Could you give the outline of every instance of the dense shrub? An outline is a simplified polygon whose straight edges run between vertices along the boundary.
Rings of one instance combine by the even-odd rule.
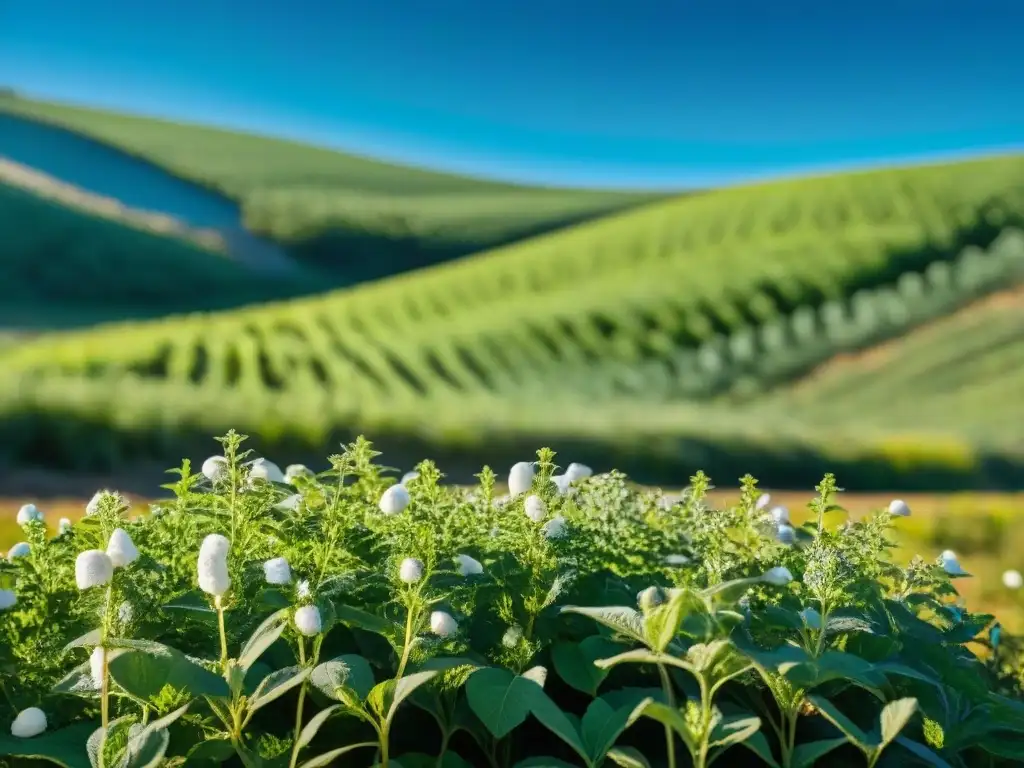
[[[438,467],[426,460],[397,484],[386,478],[368,441],[355,440],[320,474],[250,458],[232,432],[198,475],[184,462],[170,499],[134,519],[118,493],[97,493],[82,521],[51,536],[35,507],[18,513],[27,536],[1,567],[0,658],[4,696],[0,713],[13,735],[0,737],[0,756],[33,756],[68,766],[244,765],[519,766],[708,766],[728,750],[723,765],[950,765],[1009,764],[1021,758],[1024,723],[1015,641],[981,636],[994,618],[966,611],[950,580],[965,575],[952,553],[902,566],[887,559],[889,529],[910,511],[901,502],[861,522],[844,521],[832,475],[818,485],[810,522],[798,528],[745,477],[739,504],[716,511],[705,503],[710,480],[699,472],[679,500],[635,488],[618,472],[595,476],[579,464],[557,474],[552,451],[511,468],[508,495],[499,496],[493,471],[484,467],[473,489],[442,485]],[[985,662],[972,649],[988,649]]]

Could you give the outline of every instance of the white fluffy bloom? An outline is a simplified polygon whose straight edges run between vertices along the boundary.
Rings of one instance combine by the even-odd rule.
[[[31,547],[29,543],[25,542],[19,542],[12,546],[8,551],[7,558],[12,561],[17,558],[28,556],[31,551]]]
[[[646,612],[652,610],[664,602],[664,596],[662,590],[655,586],[651,586],[637,593],[637,602],[639,607]]]
[[[294,618],[294,622],[299,632],[306,636],[314,636],[319,634],[322,629],[322,622],[320,613],[317,607],[313,605],[305,605],[297,608]]]
[[[755,509],[759,511],[763,510],[768,507],[771,501],[771,496],[767,493],[762,493],[756,501],[755,505]]]
[[[112,578],[114,567],[110,557],[104,552],[100,550],[86,550],[77,556],[75,566],[76,584],[81,591],[109,583]]]
[[[809,628],[817,630],[821,628],[821,616],[819,612],[811,606],[802,610],[799,614],[804,622]]]
[[[518,625],[512,625],[507,629],[502,638],[502,645],[506,648],[511,649],[517,646],[523,637],[523,629]]]
[[[1012,590],[1020,589],[1024,584],[1024,578],[1019,571],[1010,569],[1004,572],[1002,576],[1002,581],[1005,587]]]
[[[565,518],[559,515],[545,523],[542,530],[545,537],[549,539],[554,539],[561,538],[567,534],[567,523]]]
[[[17,597],[14,591],[6,589],[0,589],[0,611],[8,610],[16,605],[17,601]]]
[[[531,489],[535,473],[533,464],[529,462],[517,462],[511,469],[509,473],[508,484],[510,495],[514,497],[529,491]]]
[[[946,574],[950,576],[964,576],[969,575],[962,567],[957,558],[954,552],[950,550],[945,550],[941,556],[942,566]]]
[[[906,502],[900,499],[893,499],[888,506],[888,511],[890,515],[900,517],[908,517],[911,515],[911,511]]]
[[[296,593],[299,599],[309,599],[311,592],[308,580],[300,580],[296,587]]]
[[[284,481],[288,484],[294,485],[299,478],[312,478],[315,474],[304,465],[300,464],[291,464],[286,467],[284,473]]]
[[[564,495],[569,491],[571,483],[568,477],[564,474],[551,475],[551,480],[555,485],[558,493]]]
[[[91,677],[95,686],[101,689],[104,675],[104,649],[98,646],[92,650],[89,660]]]
[[[201,467],[201,473],[207,480],[214,483],[218,482],[226,476],[228,469],[228,463],[226,457],[214,455],[208,458],[204,461]]]
[[[410,471],[405,473],[401,479],[400,484],[404,486],[408,483],[413,481],[419,478],[419,472],[415,471]]]
[[[249,473],[250,481],[255,480],[260,480],[273,483],[285,483],[284,474],[276,464],[264,458],[257,458],[251,463]]]
[[[578,463],[572,462],[565,471],[565,475],[569,483],[571,484],[592,476],[593,470],[588,466]]]
[[[681,554],[671,554],[666,556],[664,561],[666,565],[673,566],[683,566],[690,563],[690,558]]]
[[[200,588],[207,593],[218,597],[223,595],[230,589],[231,581],[227,564],[230,541],[221,534],[209,534],[203,541],[200,548],[197,564],[198,579]]]
[[[92,516],[98,514],[100,501],[108,491],[102,490],[104,491],[97,491],[86,505],[86,516]]]
[[[413,584],[417,582],[422,578],[424,565],[421,560],[414,558],[405,558],[400,565],[399,576],[401,581],[407,584]]]
[[[71,520],[68,518],[60,518],[58,525],[58,534],[63,535],[71,531],[73,526]]]
[[[387,515],[392,515],[400,513],[409,505],[411,499],[408,491],[403,484],[397,484],[391,486],[385,490],[380,499],[379,504],[380,511]]]
[[[275,503],[275,508],[286,511],[294,512],[298,509],[302,500],[301,494],[294,494],[287,497],[276,504]]]
[[[279,585],[290,584],[292,577],[289,564],[285,557],[277,557],[264,562],[263,566],[266,583],[274,585]]]
[[[538,495],[529,495],[524,502],[524,510],[527,517],[534,523],[541,523],[546,517],[547,511],[545,503]]]
[[[796,538],[796,533],[794,528],[787,524],[780,524],[777,530],[776,537],[778,541],[784,544],[789,545],[794,543]]]
[[[440,637],[447,637],[455,633],[458,629],[458,625],[455,619],[448,613],[444,611],[432,611],[430,618],[431,631],[436,635]]]
[[[19,526],[24,526],[31,522],[44,522],[44,515],[35,505],[30,503],[22,506],[18,511],[16,520]]]
[[[765,582],[774,586],[783,586],[791,582],[793,579],[791,572],[785,566],[777,566],[765,572],[761,578]]]
[[[790,524],[790,514],[788,508],[781,506],[776,506],[770,510],[770,516],[773,522],[778,525],[786,524]]]
[[[940,555],[941,560],[958,560],[956,553],[952,550],[946,549]]]
[[[463,576],[483,574],[483,567],[481,563],[469,555],[458,554],[455,559],[458,564],[459,573]]]
[[[18,738],[31,738],[39,735],[46,731],[47,727],[47,719],[45,713],[40,709],[36,707],[30,707],[18,713],[11,726],[11,735]]]
[[[139,556],[139,552],[132,540],[127,532],[120,528],[116,528],[112,533],[108,543],[106,553],[111,560],[115,568],[122,567],[127,565],[136,560]]]

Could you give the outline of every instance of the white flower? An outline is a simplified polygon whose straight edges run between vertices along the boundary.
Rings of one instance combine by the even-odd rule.
[[[551,475],[551,480],[555,485],[558,493],[563,495],[567,493],[570,487],[570,479],[564,474]]]
[[[957,560],[957,554],[952,550],[946,549],[940,555],[941,560]]]
[[[545,537],[549,539],[556,539],[565,536],[567,532],[567,524],[565,518],[559,515],[545,523],[542,530]]]
[[[533,464],[529,462],[517,462],[510,470],[508,481],[509,493],[514,497],[529,491],[531,489],[535,473]]]
[[[547,515],[547,511],[545,503],[538,495],[531,495],[526,498],[524,505],[524,510],[527,517],[534,523],[539,523],[543,521]]]
[[[217,597],[224,595],[230,589],[231,581],[228,571],[228,554],[230,547],[230,542],[225,536],[218,534],[209,534],[202,542],[198,556],[197,567],[199,585],[202,590]]]
[[[19,526],[24,526],[31,522],[43,522],[44,518],[43,514],[35,505],[30,503],[22,506],[18,511],[16,520]]]
[[[784,544],[789,545],[794,543],[796,536],[795,529],[791,526],[787,524],[780,524],[777,530],[776,537],[778,541]]]
[[[690,563],[690,559],[686,556],[681,554],[671,554],[666,556],[664,561],[666,565],[673,566],[682,566]]]
[[[807,607],[798,614],[809,628],[817,630],[821,628],[821,614],[812,607]]]
[[[888,511],[890,515],[900,517],[908,517],[911,515],[911,511],[906,502],[900,499],[893,499],[888,506]]]
[[[308,580],[300,580],[296,587],[296,593],[299,599],[309,599],[311,592]]]
[[[424,565],[421,560],[414,558],[405,558],[400,565],[399,576],[401,581],[407,584],[413,584],[417,582],[422,578]]]
[[[275,508],[286,511],[295,511],[299,508],[302,498],[301,494],[294,494],[287,497],[276,504],[275,503]]]
[[[518,625],[512,625],[507,629],[502,638],[502,644],[505,648],[512,649],[517,645],[523,637],[523,629]]]
[[[565,471],[565,475],[569,483],[571,484],[592,476],[593,470],[588,466],[578,463],[572,462]]]
[[[299,478],[311,478],[315,475],[305,465],[299,464],[292,464],[287,466],[284,472],[284,481],[288,484],[294,485]]]
[[[385,490],[380,499],[379,504],[380,511],[387,515],[393,515],[402,512],[410,503],[410,495],[407,489],[401,484],[397,484],[391,486]]]
[[[98,646],[93,649],[89,659],[91,677],[96,687],[100,688],[102,687],[104,672],[104,649]]]
[[[305,605],[297,608],[294,618],[294,622],[298,630],[305,636],[314,636],[319,634],[322,629],[322,622],[320,613],[317,607],[313,605]]]
[[[651,610],[660,605],[664,602],[664,596],[662,590],[655,586],[651,586],[638,593],[637,598],[637,602],[639,607],[646,612]]]
[[[76,582],[79,589],[84,590],[109,583],[112,578],[114,567],[110,557],[104,552],[100,550],[87,550],[79,554],[76,559],[75,568]]]
[[[218,482],[226,476],[228,469],[228,463],[226,458],[222,456],[211,456],[204,461],[201,467],[201,472],[204,477],[212,483]]]
[[[770,510],[770,516],[773,522],[778,525],[786,524],[790,524],[790,514],[788,508],[781,506],[776,506]]]
[[[25,542],[19,542],[10,548],[7,555],[8,559],[12,561],[17,558],[28,556],[31,551],[31,547],[29,543]]]
[[[1005,587],[1012,590],[1020,589],[1024,584],[1024,578],[1020,572],[1016,570],[1006,570],[1002,576],[1002,581]]]
[[[47,719],[45,713],[40,709],[36,707],[31,707],[19,712],[11,726],[11,735],[18,738],[31,738],[39,735],[46,731],[47,727]]]
[[[950,576],[965,576],[969,575],[962,567],[953,551],[947,550],[942,553],[941,559],[943,568],[946,574]]]
[[[71,520],[68,518],[61,518],[58,523],[58,534],[63,535],[71,531],[73,526]]]
[[[273,483],[285,483],[284,475],[278,466],[274,463],[264,458],[257,458],[251,463],[249,473],[250,481],[256,480],[260,480]]]
[[[289,564],[285,557],[278,557],[264,562],[263,567],[265,575],[265,579],[268,584],[277,585],[289,584],[292,578]]]
[[[14,591],[6,589],[0,589],[0,611],[8,610],[16,605],[17,601],[17,597]]]
[[[86,516],[92,516],[98,514],[99,510],[100,501],[108,491],[102,490],[104,491],[97,491],[86,505]]]
[[[764,510],[771,502],[771,496],[767,493],[763,493],[757,498],[755,505],[755,509],[758,511]]]
[[[430,616],[430,621],[431,631],[436,635],[440,637],[447,637],[455,633],[458,629],[458,625],[456,621],[451,615],[444,611],[433,611]]]
[[[418,479],[420,475],[417,471],[410,471],[405,473],[401,479],[400,484],[404,486],[408,483]]]
[[[483,567],[481,563],[472,557],[464,554],[458,554],[455,559],[458,563],[459,571],[462,576],[477,575],[483,573]]]
[[[136,560],[139,556],[139,552],[132,540],[127,532],[120,528],[116,528],[112,533],[108,543],[107,554],[110,558],[115,568],[122,567],[127,565]]]
[[[764,573],[761,578],[765,582],[774,586],[783,586],[794,580],[791,572],[785,566],[777,566]]]

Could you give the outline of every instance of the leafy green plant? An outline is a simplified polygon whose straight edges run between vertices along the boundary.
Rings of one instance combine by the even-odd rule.
[[[80,522],[51,535],[38,509],[20,515],[25,539],[0,566],[0,717],[11,723],[10,736],[0,737],[0,755],[9,760],[42,759],[72,768],[239,765],[249,768],[311,768],[341,763],[396,768],[486,766],[765,766],[807,768],[826,758],[873,766],[885,763],[961,766],[1015,764],[1024,734],[1019,643],[1000,634],[992,616],[967,612],[951,580],[966,577],[952,553],[899,565],[890,559],[889,532],[910,510],[902,501],[862,521],[845,519],[835,478],[826,475],[809,504],[808,523],[794,528],[785,510],[767,509],[752,477],[745,477],[737,505],[714,510],[706,500],[711,479],[699,472],[678,500],[635,488],[619,473],[593,475],[578,464],[561,473],[550,449],[512,468],[507,496],[497,496],[495,472],[485,467],[473,489],[447,485],[438,467],[426,460],[395,484],[368,440],[354,440],[318,474],[294,465],[285,471],[245,450],[244,437],[231,432],[197,474],[186,460],[166,487],[171,497],[136,515],[116,492],[99,492]]]

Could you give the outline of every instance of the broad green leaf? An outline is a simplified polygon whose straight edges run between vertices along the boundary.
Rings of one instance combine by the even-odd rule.
[[[749,735],[745,740],[741,742],[741,745],[755,753],[770,768],[779,768],[778,764],[775,760],[769,742],[762,731],[758,731]],[[794,764],[791,768],[797,768]],[[841,741],[846,742],[845,738]]]
[[[874,626],[869,622],[860,617],[848,616],[830,616],[826,622],[825,631],[827,635],[862,633],[873,634],[875,630]]]
[[[82,647],[94,647],[99,645],[101,641],[101,629],[97,628],[90,631],[73,640],[63,647],[64,653],[72,649]]]
[[[356,654],[346,654],[317,665],[312,671],[309,681],[323,694],[336,701],[344,701],[343,696],[347,689],[354,693],[356,701],[363,701],[375,684],[372,669],[366,659]]]
[[[865,733],[839,710],[827,699],[821,696],[809,695],[807,699],[821,714],[824,718],[828,720],[850,739],[855,745],[865,752],[875,749],[878,745],[874,738]]]
[[[517,762],[513,768],[578,768],[573,764],[557,758],[541,756],[539,757],[533,757]]]
[[[798,744],[794,751],[791,763],[791,768],[814,768],[823,756],[849,742],[845,736],[836,738]]]
[[[595,607],[563,606],[560,612],[583,615],[590,618],[622,635],[640,643],[645,643],[643,615],[639,611],[625,606]]]
[[[238,658],[240,668],[247,671],[259,658],[280,636],[287,625],[288,615],[288,609],[282,609],[269,616],[252,634],[242,648]]]
[[[116,739],[125,736],[125,743],[131,726],[131,717],[123,716],[110,721],[105,729],[101,726],[95,729],[89,736],[86,743],[86,748],[92,768],[100,768],[104,762],[105,744],[106,740],[113,735]]]
[[[66,768],[91,768],[91,763],[86,745],[91,735],[98,728],[96,723],[79,723],[65,728],[49,731],[30,739],[17,738],[7,734],[0,735],[0,756],[46,760]]]
[[[880,697],[879,689],[887,683],[884,675],[877,671],[872,664],[856,656],[839,651],[827,651],[821,656],[790,667],[784,672],[787,679],[796,687],[806,690],[811,690],[835,679],[854,683]]]
[[[629,718],[627,725],[631,725],[642,716],[651,718],[667,726],[677,733],[692,752],[695,744],[694,738],[686,721],[679,710],[651,699],[646,699],[635,707]]]
[[[881,662],[873,665],[874,670],[887,675],[894,675],[916,679],[937,686],[941,687],[942,683],[934,677],[918,671],[905,665],[894,662]]]
[[[619,654],[610,658],[597,660],[595,664],[602,669],[608,669],[621,663],[632,663],[674,666],[696,675],[695,667],[687,661],[665,654],[655,654],[646,649],[637,649]]]
[[[760,582],[760,578],[742,578],[719,583],[711,586],[701,591],[700,595],[709,600],[713,598],[723,601],[732,603],[738,600],[748,591],[751,586]]]
[[[332,765],[337,758],[352,751],[357,749],[370,747],[375,748],[378,746],[377,742],[364,742],[345,746],[322,754],[312,758],[300,764],[298,768],[320,768],[324,766]],[[393,764],[397,761],[392,761]]]
[[[597,762],[605,755],[629,724],[636,703],[632,702],[625,706],[614,707],[605,698],[596,698],[590,703],[581,720],[580,731],[587,753],[592,761]]]
[[[896,744],[908,750],[920,760],[935,768],[952,768],[952,766],[926,746],[901,736],[897,736],[895,740]],[[1024,760],[1024,749],[1021,749],[1014,757],[1019,760]],[[1000,755],[1004,757],[1011,757],[1008,755]]]
[[[157,647],[147,650],[126,650],[112,657],[108,663],[109,674],[124,690],[144,701],[152,700],[168,685],[193,697],[211,696],[216,697],[227,697],[230,693],[228,685],[222,677],[195,663],[176,650],[153,643]]]
[[[367,701],[378,714],[388,720],[392,720],[400,704],[421,686],[430,681],[439,674],[439,670],[427,670],[405,675],[399,681],[387,680],[374,686],[367,696]]]
[[[918,701],[914,698],[904,698],[887,703],[880,716],[881,734],[881,747],[887,745],[895,739],[918,710]]]
[[[249,700],[249,711],[256,711],[277,699],[289,691],[303,683],[309,676],[311,671],[308,667],[303,669],[296,665],[284,668],[271,673],[261,681],[253,695]]]
[[[524,722],[532,710],[534,692],[540,690],[537,684],[502,668],[486,668],[473,673],[465,685],[467,700],[471,708],[495,739],[501,739]]]
[[[379,634],[385,634],[394,628],[393,624],[387,620],[370,613],[345,605],[334,603],[337,620],[348,626],[355,627]]]
[[[92,676],[91,663],[87,661],[72,669],[69,673],[56,683],[51,690],[56,693],[60,693],[93,696],[99,688]]]
[[[800,616],[797,612],[787,609],[775,606],[766,606],[763,610],[759,612],[757,618],[770,626],[775,627],[793,630],[798,630],[803,628],[803,622]]]
[[[747,715],[724,716],[714,727],[710,735],[709,747],[724,749],[744,741],[752,735],[760,730],[761,722],[760,717]]]
[[[698,596],[688,589],[670,589],[667,602],[649,611],[643,618],[643,630],[646,644],[657,652],[664,652],[677,635],[684,617],[692,613],[705,613],[704,603]]]
[[[609,674],[607,670],[598,667],[595,662],[599,659],[613,655],[619,646],[606,638],[599,636],[591,636],[578,643],[574,642],[559,642],[552,647],[552,659],[557,673],[567,684],[580,691],[595,697],[601,684]]]
[[[226,733],[220,738],[209,739],[192,747],[187,754],[185,763],[189,766],[211,763],[219,765],[231,758],[235,753]]]
[[[572,748],[579,755],[586,760],[588,756],[587,749],[580,735],[580,727],[566,715],[544,691],[539,685],[535,685],[533,689],[528,689],[527,696],[530,711],[538,721]]]
[[[312,717],[302,729],[296,743],[298,749],[302,749],[308,745],[316,735],[319,730],[328,719],[339,711],[343,709],[343,705],[335,704],[322,710]]]
[[[186,611],[204,615],[215,620],[216,618],[216,611],[211,607],[205,594],[198,590],[194,590],[164,605],[162,609],[173,611]]]
[[[644,756],[636,749],[632,747],[617,747],[610,750],[607,756],[611,760],[617,765],[623,768],[651,768],[650,764]]]
[[[162,761],[170,742],[170,736],[166,728],[154,729],[146,727],[133,734],[129,740],[122,763],[118,764],[123,768],[157,768]]]

